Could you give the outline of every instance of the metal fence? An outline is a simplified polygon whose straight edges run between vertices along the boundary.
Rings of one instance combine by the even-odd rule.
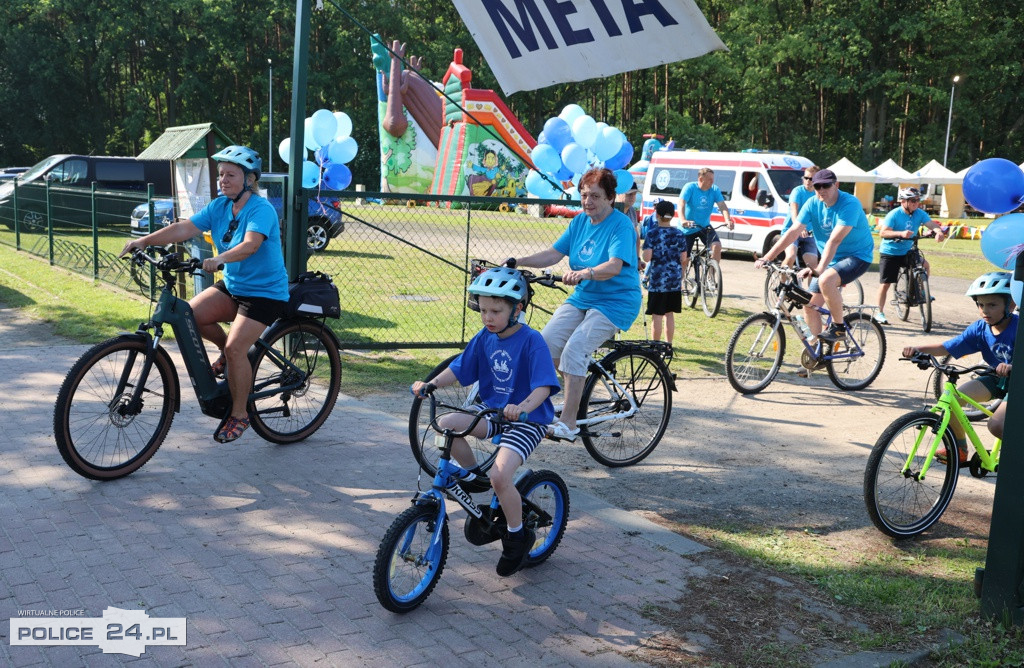
[[[307,251],[307,269],[326,272],[334,278],[342,299],[342,316],[331,324],[347,349],[379,349],[463,346],[481,326],[478,315],[464,308],[470,261],[475,257],[499,262],[510,256],[523,256],[549,247],[567,226],[567,217],[540,218],[543,202],[515,200],[372,193],[333,192],[309,193],[328,206],[335,202],[342,212],[344,225],[321,252]],[[141,294],[152,295],[152,275],[135,273],[117,254],[130,236],[129,218],[131,209],[148,199],[144,195],[87,191],[85,200],[79,187],[77,206],[57,200],[66,188],[49,187],[25,207],[27,186],[20,187],[18,209],[0,204],[0,242],[45,258],[57,265]],[[564,300],[564,293],[539,287],[531,325],[542,327],[554,307]],[[283,212],[284,181],[280,176],[261,180],[265,196]],[[181,287],[186,299],[209,283],[209,278],[185,282]],[[208,245],[200,242],[183,250],[200,256],[210,252]],[[115,215],[103,209],[115,199],[129,205]],[[83,210],[81,201],[92,203]],[[564,263],[556,272],[568,269]]]

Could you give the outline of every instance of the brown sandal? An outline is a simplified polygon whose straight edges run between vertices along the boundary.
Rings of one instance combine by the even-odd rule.
[[[221,424],[214,436],[215,440],[221,443],[228,443],[236,440],[250,427],[250,420],[247,418],[236,418],[229,415]]]
[[[211,371],[215,377],[223,378],[225,376],[226,364],[226,360],[223,353],[211,365]]]

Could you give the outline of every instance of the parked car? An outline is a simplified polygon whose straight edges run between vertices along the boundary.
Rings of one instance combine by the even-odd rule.
[[[29,169],[28,167],[9,167],[0,169],[0,181],[10,180],[15,178]]]
[[[308,200],[308,217],[307,248],[316,252],[324,250],[331,239],[340,235],[344,230],[344,223],[338,198],[324,197]],[[140,236],[150,233],[149,205],[145,203],[136,207],[131,215],[130,225],[131,233]],[[158,228],[170,224],[175,218],[172,199],[154,199],[154,212]],[[267,197],[278,212],[279,217],[283,217],[282,199],[278,197]]]

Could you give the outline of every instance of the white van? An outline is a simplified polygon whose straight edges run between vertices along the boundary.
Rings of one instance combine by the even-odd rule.
[[[706,166],[715,172],[715,183],[720,189],[736,226],[732,232],[725,228],[717,230],[724,249],[746,251],[762,255],[777,241],[783,223],[789,211],[789,195],[794,188],[801,187],[803,170],[814,164],[807,158],[790,153],[764,152],[750,149],[742,152],[712,152],[688,150],[657,151],[653,153],[645,178],[641,206],[641,218],[653,213],[655,204],[660,200],[669,199],[677,206],[675,225],[679,223],[681,213],[678,209],[681,190],[686,183],[697,180],[697,171]],[[724,217],[716,208],[711,218],[712,225],[724,224]],[[750,188],[756,180],[756,188]]]

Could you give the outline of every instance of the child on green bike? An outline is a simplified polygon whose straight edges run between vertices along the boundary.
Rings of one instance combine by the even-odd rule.
[[[533,531],[522,526],[522,499],[513,482],[513,474],[526,460],[546,433],[546,427],[555,417],[550,397],[561,389],[548,346],[540,334],[518,319],[529,298],[529,284],[518,271],[505,267],[495,267],[484,272],[473,281],[468,290],[470,294],[476,295],[484,328],[473,337],[463,352],[429,384],[442,388],[457,382],[464,386],[479,382],[480,411],[486,408],[502,409],[506,420],[518,420],[522,414],[528,414],[529,423],[499,426],[489,421],[480,421],[472,435],[477,438],[491,438],[500,433],[499,450],[494,464],[489,473],[490,482],[505,514],[509,533],[502,539],[503,551],[496,568],[498,575],[508,577],[520,569],[536,539]],[[452,442],[452,454],[462,467],[472,471],[476,465],[475,456],[463,437]],[[465,430],[473,418],[466,413],[452,412],[442,416],[438,421],[441,428]],[[421,396],[427,383],[417,380],[411,388],[414,395]],[[467,491],[475,491],[471,481],[477,477],[475,473],[463,480]]]
[[[1010,375],[1012,368],[1013,348],[1017,330],[1019,316],[1013,312],[1015,307],[1010,290],[1011,274],[1007,272],[990,272],[978,277],[969,288],[966,295],[973,298],[982,317],[970,325],[958,336],[942,343],[932,343],[904,348],[903,355],[908,357],[917,352],[938,356],[949,354],[956,358],[973,353],[980,353],[987,364],[994,368],[999,378],[985,376],[969,380],[957,388],[961,393],[979,402],[987,402],[994,398],[1004,398],[1006,393],[1002,379]],[[958,422],[951,421],[950,425],[955,436],[960,464],[966,463],[968,458],[966,438],[963,428]],[[943,460],[947,455],[944,448],[935,453]]]

